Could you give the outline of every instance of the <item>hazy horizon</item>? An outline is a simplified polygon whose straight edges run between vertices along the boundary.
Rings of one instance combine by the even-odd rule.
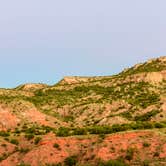
[[[73,0],[69,1],[65,0],[60,1],[56,0],[52,0],[46,1],[42,0],[28,1],[14,0],[16,1],[7,0],[0,3],[0,20],[1,24],[0,29],[0,72],[1,78],[0,83],[0,87],[5,88],[11,88],[26,83],[44,83],[52,85],[61,79],[65,76],[90,76],[111,75],[119,72],[125,68],[144,61],[148,59],[157,57],[164,56],[166,52],[166,35],[165,31],[166,27],[166,13],[165,9],[166,1],[162,0],[157,0],[136,1],[128,0],[124,1],[120,0],[106,0],[102,1],[98,0],[84,1]]]

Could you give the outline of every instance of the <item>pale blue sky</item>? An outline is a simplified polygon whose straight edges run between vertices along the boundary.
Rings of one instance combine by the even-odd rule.
[[[0,2],[0,73],[1,77],[0,82],[0,87],[14,87],[20,84],[30,82],[40,82],[53,84],[59,80],[64,76],[69,75],[83,75],[87,76],[98,75],[110,75],[119,72],[124,68],[145,60],[155,57],[166,55],[166,1],[164,0],[76,0],[30,0],[26,1],[20,0],[6,0]]]

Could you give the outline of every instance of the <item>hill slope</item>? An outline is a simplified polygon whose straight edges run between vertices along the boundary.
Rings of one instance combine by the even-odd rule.
[[[108,165],[103,161],[114,160],[108,162],[117,163],[125,163],[131,165],[155,164],[166,165],[166,138],[165,134],[166,122],[166,57],[159,58],[150,60],[144,63],[135,65],[134,67],[127,69],[117,75],[101,77],[66,77],[57,84],[52,86],[41,84],[28,84],[22,85],[14,89],[0,89],[0,132],[1,140],[0,155],[1,165],[17,165],[22,162],[34,165],[48,165],[62,163],[68,165],[72,162],[78,161],[79,165],[87,163],[94,165]],[[148,154],[142,155],[146,148]],[[120,157],[123,161],[119,161]]]

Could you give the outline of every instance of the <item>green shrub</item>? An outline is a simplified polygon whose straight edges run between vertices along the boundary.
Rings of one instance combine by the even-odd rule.
[[[142,162],[142,166],[149,166],[150,164],[149,160],[145,160]]]
[[[56,136],[63,137],[71,136],[70,135],[70,129],[68,129],[70,128],[60,127],[56,133]]]
[[[22,162],[16,166],[32,166],[29,164],[27,164],[23,162]]]
[[[62,164],[60,163],[57,164],[53,163],[49,164],[51,163],[48,163],[44,166],[62,166]]]
[[[154,126],[156,127],[154,128],[164,128],[166,126],[162,123],[156,122]]]
[[[52,146],[55,148],[59,150],[60,150],[60,145],[56,143]]]
[[[106,162],[101,162],[97,165],[100,166],[126,166],[128,165],[123,162],[124,161],[118,160],[110,160]]]
[[[1,157],[0,155],[0,161],[1,161],[5,160],[8,156],[7,153],[3,153]]]
[[[18,152],[23,153],[28,153],[30,149],[26,148],[22,148],[18,150],[20,151]]]
[[[73,122],[74,118],[73,116],[69,115],[64,117],[63,116],[63,121],[66,122]]]
[[[150,112],[148,112],[142,115],[138,116],[135,117],[135,120],[138,121],[149,121],[151,118],[152,117],[156,115],[162,111],[157,110],[153,110]]]
[[[149,147],[151,144],[147,142],[144,142],[143,145],[145,147]]]
[[[19,144],[19,141],[16,139],[12,139],[11,138],[10,143],[17,145]]]
[[[28,140],[30,140],[34,138],[34,134],[29,134],[31,133],[27,134],[26,133],[25,138]]]
[[[84,128],[75,128],[73,131],[73,135],[86,135],[87,134],[87,130]]]
[[[137,123],[123,124],[115,124],[111,126],[93,126],[82,128],[71,128],[61,127],[57,130],[56,135],[57,136],[61,137],[65,137],[75,135],[82,135],[93,134],[102,135],[115,133],[123,131],[134,130],[140,130],[147,129],[160,128],[166,127],[166,122],[159,122],[161,123],[156,122],[144,121],[146,122],[140,121],[135,122]]]
[[[71,156],[67,158],[66,158],[64,162],[65,166],[75,166],[77,163],[77,156]]]
[[[10,133],[5,131],[0,131],[0,136],[5,137],[11,136],[10,135]]]
[[[128,111],[126,112],[124,112],[120,114],[121,116],[129,120],[132,120],[132,114]]]
[[[34,141],[35,145],[36,145],[43,139],[40,137],[36,137]]]
[[[131,160],[133,159],[134,153],[134,149],[133,148],[129,148],[129,150],[128,148],[126,154],[125,159],[130,161]]]

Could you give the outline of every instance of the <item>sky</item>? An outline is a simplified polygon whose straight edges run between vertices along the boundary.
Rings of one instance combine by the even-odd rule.
[[[135,1],[131,0],[58,0],[30,0],[26,1],[20,0],[6,0],[0,2],[0,87],[8,88],[12,88],[24,83],[41,83],[54,84],[60,80],[65,76],[90,76],[111,75],[119,72],[125,68],[146,60],[152,58],[166,55],[166,2],[165,0],[139,0]]]

